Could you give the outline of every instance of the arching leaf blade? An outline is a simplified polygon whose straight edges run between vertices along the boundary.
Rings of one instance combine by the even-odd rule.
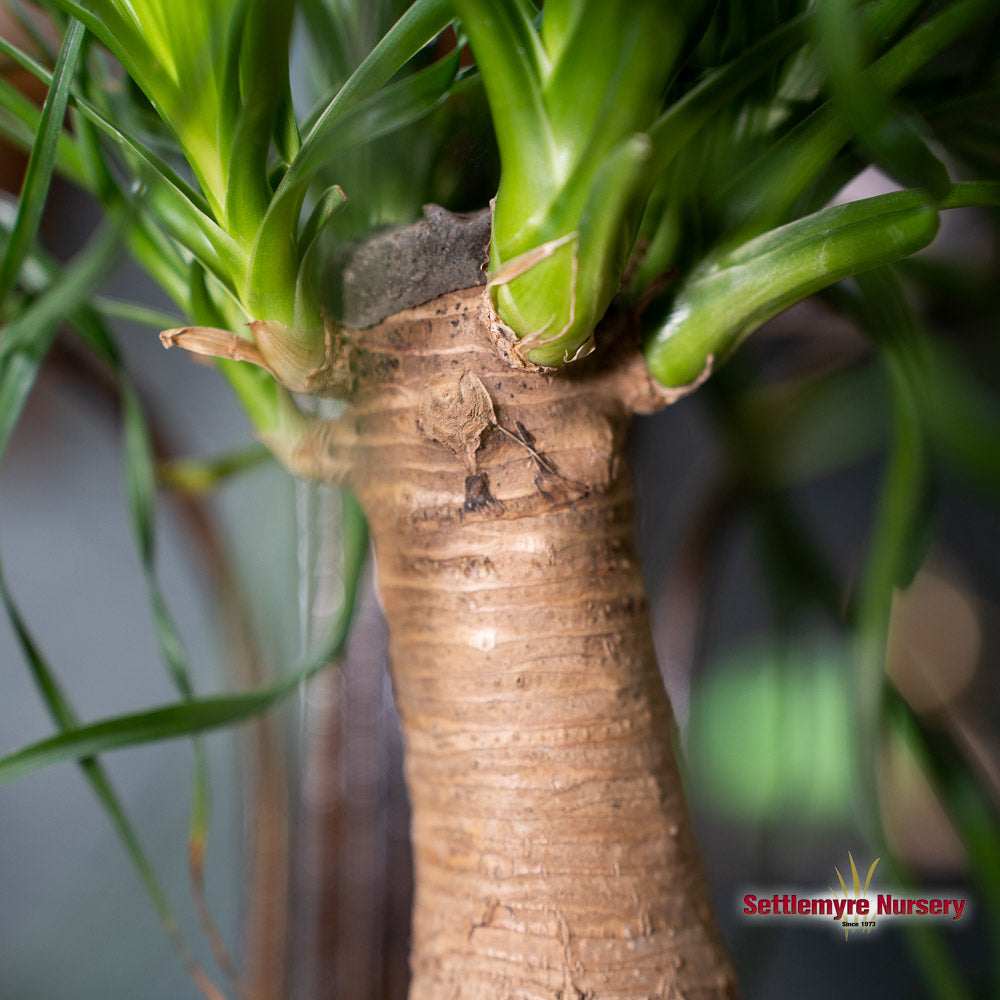
[[[39,121],[39,129],[29,160],[22,188],[17,218],[0,265],[0,304],[15,286],[21,266],[35,239],[41,220],[56,160],[57,151],[72,82],[81,50],[85,29],[79,21],[72,20],[65,37]]]
[[[367,550],[367,530],[357,501],[345,494],[344,517],[344,565],[345,597],[317,653],[296,670],[270,685],[240,694],[207,697],[162,706],[143,712],[109,718],[68,730],[0,757],[0,785],[53,764],[90,757],[110,750],[185,737],[242,722],[278,703],[330,663],[343,649],[354,608],[358,581]]]

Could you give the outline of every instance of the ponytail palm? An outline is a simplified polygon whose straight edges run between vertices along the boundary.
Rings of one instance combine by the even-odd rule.
[[[43,6],[65,37],[55,68],[5,42],[3,51],[50,87],[42,111],[0,88],[3,133],[30,147],[31,164],[5,249],[0,285],[8,293],[0,400],[4,445],[61,317],[129,385],[90,291],[111,260],[107,235],[60,276],[35,239],[50,176],[56,170],[100,201],[131,252],[173,298],[188,322],[162,332],[163,343],[216,358],[264,442],[292,472],[353,490],[372,525],[409,759],[417,876],[412,998],[729,996],[736,984],[713,922],[670,742],[670,712],[653,659],[622,454],[628,420],[696,390],[763,323],[808,296],[873,271],[840,300],[894,365],[900,399],[928,374],[908,369],[902,342],[874,326],[902,300],[882,270],[933,242],[943,210],[1000,202],[993,132],[975,127],[996,103],[997,60],[974,45],[999,25],[993,0],[780,3],[748,12],[741,3],[581,0],[420,0],[408,6],[245,0],[51,0]],[[298,673],[252,694],[199,700],[178,668],[180,704],[83,726],[64,702],[3,585],[5,602],[61,732],[0,760],[4,781],[58,759],[92,759],[105,750],[229,725],[280,700],[343,644],[364,534],[351,506],[353,530],[343,606],[327,649]],[[149,451],[134,400],[126,407],[137,474],[130,483],[139,546],[152,581]],[[888,543],[859,617],[876,647],[903,556]],[[833,196],[867,166],[878,165],[900,190],[839,204]],[[325,89],[308,108],[292,71],[308,45]],[[489,151],[494,141],[501,172],[475,171],[455,145]],[[173,647],[163,597],[151,586],[166,651]],[[409,229],[422,202],[481,213],[462,219],[433,207]],[[306,397],[336,397],[345,405],[331,418]],[[117,816],[113,791],[88,770],[94,788]],[[878,687],[879,656],[870,654],[866,683]]]

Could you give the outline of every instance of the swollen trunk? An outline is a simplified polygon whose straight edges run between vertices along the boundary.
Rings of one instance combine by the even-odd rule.
[[[555,374],[515,370],[501,358],[488,333],[481,289],[472,287],[391,317],[370,329],[344,334],[330,363],[331,376],[353,386],[346,415],[317,427],[292,459],[299,468],[346,482],[359,494],[370,519],[377,553],[379,585],[389,625],[392,674],[405,736],[416,871],[411,1000],[635,1000],[732,996],[733,976],[718,939],[671,749],[671,713],[653,655],[632,528],[632,505],[621,449],[638,377],[622,351]]]

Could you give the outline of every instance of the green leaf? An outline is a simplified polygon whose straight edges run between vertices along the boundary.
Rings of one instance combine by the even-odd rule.
[[[506,186],[512,200],[522,206],[544,204],[565,174],[566,166],[561,160],[548,118],[543,95],[543,82],[548,73],[548,59],[542,50],[536,32],[520,6],[513,0],[455,0],[454,7],[470,40],[471,47],[484,82],[504,169],[501,190]]]
[[[291,162],[301,147],[301,138],[291,95],[289,93],[281,98],[276,111],[276,120],[274,134],[274,142],[282,163],[287,164]]]
[[[326,666],[343,649],[353,611],[358,580],[367,549],[367,534],[357,502],[345,495],[344,516],[344,552],[345,598],[317,653],[296,670],[273,684],[245,693],[196,699],[164,706],[144,712],[110,718],[73,728],[0,757],[0,785],[55,763],[86,758],[114,749],[183,737],[236,724],[264,711],[294,691]]]
[[[376,93],[356,101],[336,115],[325,116],[308,134],[282,181],[277,195],[312,178],[319,169],[329,164],[338,151],[377,139],[420,119],[436,107],[446,97],[458,71],[459,53],[453,52],[423,69],[385,86]]]
[[[321,320],[317,308],[317,301],[313,285],[316,264],[315,260],[321,234],[334,215],[347,201],[346,195],[337,185],[323,193],[306,223],[300,239],[301,257],[298,274],[296,279],[294,325],[298,329],[308,329],[319,324]]]
[[[107,46],[146,95],[161,119],[173,131],[219,219],[224,218],[226,164],[220,155],[218,125],[223,99],[219,89],[226,32],[239,0],[203,0],[199,3],[177,5],[169,0],[130,0],[127,4],[114,0],[90,0],[86,6],[74,0],[55,0],[60,7],[84,23]]]
[[[87,100],[73,95],[73,103],[76,108],[139,164],[139,173],[149,186],[146,199],[155,216],[176,239],[200,259],[223,280],[234,282],[242,276],[246,263],[246,253],[208,214],[208,206],[201,197],[174,172],[166,162],[127,135]]]
[[[646,346],[646,357],[651,371],[664,385],[687,386],[729,354],[746,337],[767,320],[816,291],[842,279],[905,257],[931,242],[938,229],[937,214],[921,193],[911,191],[888,194],[826,209],[762,235],[728,252],[721,252],[702,262],[677,291],[670,313]]]
[[[981,776],[973,768],[966,749],[956,743],[955,734],[948,728],[928,724],[915,715],[896,690],[891,688],[887,693],[887,717],[893,732],[902,740],[933,787],[965,849],[975,879],[980,887],[979,897],[992,925],[993,940],[1000,938],[1000,818],[996,806],[984,788]],[[1000,988],[1000,954],[993,952],[993,969],[994,993]],[[954,981],[941,976],[949,984]]]
[[[137,549],[145,571],[151,574],[154,555],[154,530],[156,482],[148,433],[138,401],[133,392],[126,384],[122,384],[122,395],[126,484],[129,511]]]
[[[32,678],[47,707],[54,722],[62,729],[76,725],[77,720],[65,694],[35,643],[9,589],[4,571],[0,560],[0,598],[18,643],[31,672]]]
[[[157,221],[165,226],[181,244],[197,255],[222,280],[231,283],[243,275],[246,264],[246,253],[211,217],[211,210],[203,197],[178,176],[166,161],[129,135],[74,87],[70,92],[70,105],[112,140],[121,150],[138,163],[140,175],[148,186],[144,206],[152,211]],[[31,57],[0,40],[0,49],[43,82],[51,86],[54,75]]]
[[[834,98],[841,112],[873,154],[878,165],[905,187],[922,187],[931,197],[939,199],[949,191],[950,181],[946,168],[929,149],[923,129],[915,118],[892,108],[888,96],[870,77],[866,79],[863,74],[864,62],[860,34],[855,21],[853,5],[849,0],[822,0],[817,9],[816,32],[832,86]]]
[[[85,300],[110,272],[117,260],[121,249],[119,224],[104,227],[74,259],[65,272],[63,280],[55,284],[6,327],[0,345],[0,459],[4,454],[11,434],[60,322]]]
[[[178,922],[169,902],[167,894],[105,770],[97,760],[90,756],[77,761],[98,802],[107,814],[134,867],[139,875],[158,915],[171,937],[177,933]],[[0,568],[0,596],[9,620],[36,685],[54,721],[63,733],[78,726],[78,719],[58,681],[32,637],[11,595],[1,565]]]
[[[255,442],[211,459],[174,459],[159,465],[159,482],[166,487],[191,496],[209,494],[221,483],[242,472],[273,460],[273,455],[264,445]]]
[[[0,758],[0,785],[56,763],[83,759],[117,749],[184,737],[234,725],[262,712],[289,694],[325,664],[314,661],[308,665],[311,669],[302,669],[275,685],[249,693],[195,699],[69,729]]]
[[[553,60],[552,68],[544,82],[543,96],[547,117],[558,152],[558,164],[565,169],[583,161],[603,159],[633,132],[646,130],[660,111],[662,89],[672,75],[687,39],[693,12],[689,3],[664,4],[658,0],[632,0],[627,9],[601,0],[591,0],[581,4],[561,58]]]
[[[105,296],[95,296],[91,304],[101,317],[119,320],[160,330],[179,327],[185,322],[184,318],[175,313],[168,312],[138,303]]]
[[[229,156],[226,189],[226,220],[229,231],[248,244],[253,240],[267,209],[272,193],[268,179],[268,160],[277,121],[278,109],[286,99],[290,102],[288,71],[288,49],[294,6],[289,3],[276,3],[271,0],[249,0],[241,33],[240,65],[242,81],[240,106]]]
[[[263,222],[251,255],[247,283],[247,298],[254,318],[275,319],[289,326],[295,326],[295,293],[300,264],[300,252],[295,239],[305,186],[316,172],[334,162],[337,154],[356,145],[372,141],[413,122],[427,114],[444,99],[458,69],[458,54],[454,53],[428,67],[387,86],[336,116],[327,117],[310,132],[282,180]]]
[[[580,15],[580,6],[567,0],[548,0],[544,7],[540,31],[540,36],[544,49],[551,59],[556,60],[566,47],[574,21]]]
[[[219,54],[219,103],[216,127],[219,156],[224,161],[229,161],[236,131],[239,122],[241,106],[241,56],[244,32],[251,0],[238,0],[233,6]]]
[[[3,126],[7,140],[16,146],[28,151],[32,149],[41,131],[42,110],[4,78],[0,78],[0,105],[8,114]],[[78,152],[67,132],[61,130],[56,145],[54,167],[61,175],[86,188],[86,180]]]
[[[638,0],[623,7],[592,0],[554,9],[554,53],[543,49],[527,5],[511,0],[498,4],[481,0],[457,0],[456,5],[476,58],[497,135],[502,171],[493,211],[488,288],[498,318],[517,336],[516,354],[532,363],[555,367],[581,356],[592,346],[594,328],[619,287],[641,216],[642,206],[655,181],[648,130],[655,122],[664,92],[704,5]]]
[[[763,153],[732,179],[718,194],[718,202],[724,206],[743,240],[784,220],[795,203],[850,139],[851,127],[832,101],[828,101],[780,139],[769,144]],[[926,64],[995,11],[994,0],[959,0],[950,4],[916,27],[862,73],[862,84],[888,95],[894,94]]]
[[[962,182],[952,185],[951,190],[942,198],[939,207],[943,209],[970,207],[1000,206],[1000,182],[989,181]]]
[[[907,581],[912,565],[910,553],[914,531],[919,524],[927,481],[924,435],[920,417],[919,382],[911,373],[926,364],[926,353],[920,345],[914,316],[889,268],[858,278],[861,294],[859,316],[872,339],[880,347],[890,390],[893,427],[888,464],[884,475],[870,545],[857,601],[856,616],[859,647],[856,662],[856,683],[859,714],[858,739],[862,760],[868,763],[862,774],[862,793],[871,817],[879,816],[875,769],[885,678],[884,661],[893,589]]]
[[[177,690],[186,698],[194,698],[194,689],[187,657],[182,640],[157,580],[153,563],[155,536],[153,532],[155,493],[155,473],[148,445],[148,435],[136,402],[130,391],[125,391],[123,397],[125,424],[127,489],[131,518],[148,590],[155,631],[162,658]]]
[[[781,26],[724,66],[713,71],[662,114],[648,131],[654,148],[650,171],[656,176],[660,176],[672,160],[719,109],[802,44],[809,22],[808,15],[800,15]]]
[[[578,232],[551,242],[552,253],[536,254],[537,259],[522,270],[517,267],[517,257],[507,265],[515,274],[508,282],[502,269],[494,271],[490,280],[497,311],[522,337],[517,351],[533,363],[555,367],[587,352],[592,343],[593,330],[618,289],[631,244],[631,227],[626,223],[640,202],[648,164],[650,145],[646,134],[631,135],[606,156],[587,186],[588,197],[577,214]],[[554,207],[553,216],[570,214]],[[574,192],[566,191],[566,198],[572,198]]]
[[[418,0],[413,3],[365,58],[341,87],[323,103],[321,109],[309,117],[305,124],[303,145],[320,140],[326,129],[355,102],[379,90],[418,52],[436,38],[452,22],[453,16],[448,0]]]
[[[62,128],[71,86],[86,29],[77,21],[71,21],[59,55],[49,91],[42,110],[37,137],[29,159],[21,194],[17,219],[0,266],[0,303],[4,302],[16,283],[21,266],[35,239],[43,212],[56,159],[57,147]]]

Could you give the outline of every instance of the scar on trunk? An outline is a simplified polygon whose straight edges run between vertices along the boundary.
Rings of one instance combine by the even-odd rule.
[[[475,474],[477,470],[476,452],[480,446],[482,435],[490,426],[497,426],[497,419],[491,398],[481,379],[473,373],[466,371],[460,374],[452,373],[442,375],[427,384],[420,399],[417,427],[424,437],[444,446],[465,462],[470,473]]]
[[[471,513],[482,511],[500,505],[490,491],[488,479],[486,473],[480,473],[467,476],[465,480],[465,490],[464,511]]]

